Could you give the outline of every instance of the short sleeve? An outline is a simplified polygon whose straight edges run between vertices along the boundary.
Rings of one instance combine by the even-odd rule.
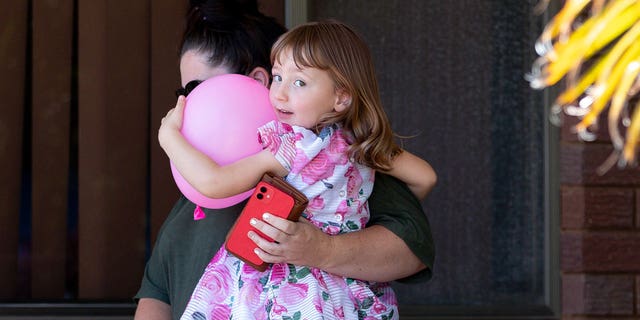
[[[151,298],[162,301],[167,304],[171,305],[171,300],[169,296],[169,288],[167,267],[163,258],[164,247],[161,240],[164,236],[165,226],[167,223],[165,222],[158,235],[150,257],[146,264],[140,287],[134,298],[134,300],[137,304],[141,298]],[[176,205],[172,211],[173,212],[178,205]],[[170,216],[167,220],[171,219],[171,214]]]
[[[368,225],[380,225],[388,229],[402,239],[414,254],[428,267],[413,275],[397,281],[405,283],[425,282],[431,280],[435,255],[435,247],[429,222],[418,199],[413,195],[406,185],[396,178],[380,173],[376,173],[373,192],[369,199],[370,219]]]
[[[164,270],[158,260],[157,253],[154,251],[155,257],[153,254],[145,268],[141,285],[137,293],[134,297],[134,301],[137,303],[141,298],[151,298],[162,301],[167,304],[170,304],[170,300],[166,286],[166,282],[164,278],[166,277]]]

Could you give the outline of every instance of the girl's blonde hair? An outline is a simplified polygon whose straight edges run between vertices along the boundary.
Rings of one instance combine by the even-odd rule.
[[[394,135],[381,103],[375,71],[369,49],[360,36],[351,27],[336,21],[324,21],[304,24],[294,28],[280,37],[272,48],[271,59],[272,64],[281,57],[289,49],[296,64],[300,68],[309,67],[327,71],[334,81],[336,90],[342,90],[350,94],[352,99],[350,106],[341,112],[332,112],[324,116],[319,125],[321,127],[338,122],[354,134],[355,141],[350,148],[350,156],[357,162],[379,170],[390,170],[391,160],[402,151],[394,140]]]

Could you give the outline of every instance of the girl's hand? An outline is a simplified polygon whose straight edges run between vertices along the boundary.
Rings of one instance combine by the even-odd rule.
[[[261,232],[275,240],[275,242],[270,242],[260,236],[251,230],[248,234],[251,239],[257,244],[256,253],[263,261],[270,263],[289,263],[298,265],[322,268],[328,261],[327,253],[331,252],[331,248],[333,244],[331,236],[325,234],[307,220],[301,217],[298,222],[294,222],[266,213],[264,213],[263,220],[255,219],[252,220],[252,225]]]
[[[164,140],[165,142],[170,134],[177,132],[179,132],[181,129],[183,121],[183,115],[185,104],[185,96],[179,96],[175,107],[169,110],[166,115],[162,118],[161,123],[158,134],[158,138],[161,145],[164,145]]]
[[[175,129],[179,131],[181,129],[183,120],[183,115],[185,104],[185,96],[179,96],[176,103],[176,106],[168,111],[165,117],[161,121],[161,125],[160,129],[167,128]]]

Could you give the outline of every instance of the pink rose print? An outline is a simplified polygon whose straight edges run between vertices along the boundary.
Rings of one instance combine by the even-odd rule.
[[[323,312],[323,308],[321,298],[321,292],[314,297],[313,302],[315,308],[321,315]]]
[[[360,218],[360,227],[363,228],[367,223],[369,219],[369,216],[364,216]]]
[[[273,303],[272,312],[279,315],[288,311],[286,307],[284,305],[278,304],[276,299],[274,299]]]
[[[344,319],[344,311],[342,306],[338,306],[340,307],[334,307],[334,315],[340,319]]]
[[[296,147],[296,142],[302,139],[302,135],[298,133],[293,136],[292,133],[282,137],[282,141],[284,145],[280,146],[277,155],[283,159],[284,163],[288,164],[288,166],[294,166],[296,165],[295,161],[302,156],[306,158],[303,151],[297,148]],[[296,168],[297,170],[296,172],[300,170]]]
[[[281,138],[273,127],[269,126],[264,126],[259,132],[258,137],[258,141],[262,146],[264,148],[268,148],[274,155],[279,148],[281,144]]]
[[[199,286],[205,288],[210,293],[209,295],[213,301],[211,302],[222,302],[229,295],[230,287],[231,276],[229,271],[226,266],[220,265],[205,271],[205,273],[202,278]]]
[[[387,307],[383,304],[379,302],[375,302],[372,307],[375,313],[376,314],[380,314],[387,311]]]
[[[355,166],[350,166],[347,170],[344,175],[347,179],[347,194],[349,198],[355,199],[359,199],[359,192],[361,187],[363,183],[363,180],[359,170],[356,169]]]
[[[230,307],[227,305],[217,305],[213,307],[213,308],[210,315],[211,319],[229,319],[231,311]]]
[[[336,214],[341,216],[340,222],[344,221],[344,218],[349,209],[348,206],[348,205],[346,200],[342,200],[336,210]]]
[[[292,127],[290,125],[278,122],[272,122],[259,129],[258,141],[262,146],[264,148],[268,148],[271,153],[276,154],[278,150],[280,150],[283,141],[287,141],[288,139],[292,139],[291,143],[297,141],[301,139],[298,135],[292,135],[293,131]]]
[[[318,211],[324,208],[325,204],[324,203],[324,198],[320,195],[315,197],[309,202],[308,207],[308,209],[311,211]]]
[[[277,263],[272,265],[270,281],[269,282],[273,284],[278,284],[282,282],[288,275],[289,269],[287,264],[285,263]]]
[[[365,202],[361,205],[359,205],[358,210],[358,214],[363,214],[364,211],[364,214],[368,214],[368,206],[367,202]]]
[[[327,274],[327,276],[331,276],[333,279],[332,283],[340,288],[343,292],[348,292],[351,296],[352,291],[347,284],[345,280],[345,278],[332,274]]]
[[[307,295],[308,291],[308,285],[303,283],[287,283],[280,287],[280,293],[279,297],[283,300],[284,304],[289,305],[295,304],[299,302],[304,299]]]
[[[325,229],[324,232],[331,235],[335,235],[339,234],[341,230],[340,227],[332,225],[328,225]]]
[[[216,264],[217,264],[217,262],[221,261],[221,259],[225,258],[228,256],[228,252],[225,250],[224,249],[220,249],[215,255],[209,263],[210,266]]]
[[[296,149],[296,154],[295,159],[294,159],[292,164],[291,173],[297,174],[298,173],[306,166],[309,161],[308,157],[306,155],[302,150]]]
[[[302,179],[306,184],[310,185],[318,181],[320,181],[329,177],[332,176],[335,166],[330,160],[325,150],[323,150],[318,153],[318,155],[311,160],[301,171],[301,175]]]
[[[259,307],[258,309],[264,308],[263,306],[255,303],[260,300],[260,297],[263,291],[263,287],[259,280],[260,279],[243,279],[244,283],[240,291],[239,295],[245,305],[250,306]]]
[[[372,292],[370,292],[370,290],[361,283],[359,283],[359,285],[357,289],[356,289],[354,293],[355,299],[357,299],[359,301],[363,301],[368,298],[373,296]]]
[[[262,306],[256,310],[253,315],[253,318],[257,320],[264,320],[268,319],[268,317],[265,309],[264,306]]]
[[[348,154],[349,145],[345,139],[341,131],[336,131],[333,135],[327,148],[332,163],[337,164],[343,165],[347,163],[349,159]]]
[[[258,271],[252,267],[246,264],[243,264],[242,267],[241,273],[243,276],[243,278],[247,277],[248,278],[255,278],[260,276],[261,274],[262,273]]]
[[[321,288],[326,290],[327,288],[326,282],[325,282],[323,274],[321,270],[317,268],[311,268],[311,272],[314,277],[318,282]]]
[[[294,132],[292,126],[286,123],[282,122],[277,122],[278,126],[279,124],[278,130],[279,128],[278,133],[283,134]]]

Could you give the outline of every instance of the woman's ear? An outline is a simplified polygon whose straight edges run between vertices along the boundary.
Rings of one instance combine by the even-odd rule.
[[[338,90],[336,103],[333,109],[337,112],[341,112],[345,110],[349,107],[351,106],[352,100],[351,94],[343,90]]]
[[[269,84],[269,80],[270,78],[269,74],[265,68],[261,67],[255,67],[248,75],[248,76],[254,79],[263,85],[268,88]]]

